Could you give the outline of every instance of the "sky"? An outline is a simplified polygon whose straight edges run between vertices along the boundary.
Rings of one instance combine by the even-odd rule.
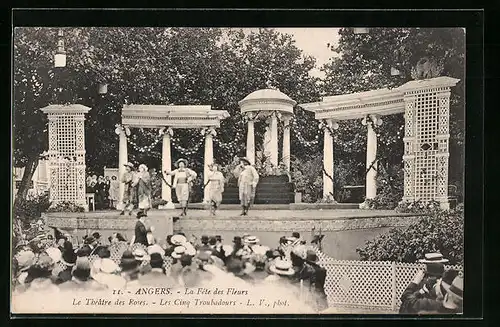
[[[323,75],[318,68],[329,61],[330,58],[336,54],[327,47],[327,44],[337,45],[340,37],[338,33],[341,28],[273,28],[280,33],[292,34],[296,42],[297,47],[303,50],[305,54],[310,55],[316,58],[316,68],[310,72],[311,75],[319,77],[323,77]],[[244,31],[247,32],[258,29],[245,28]]]

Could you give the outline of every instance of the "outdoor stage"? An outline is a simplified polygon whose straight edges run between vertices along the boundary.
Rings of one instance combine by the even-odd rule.
[[[166,235],[179,231],[184,232],[188,237],[205,235],[221,235],[224,239],[224,243],[231,243],[234,236],[249,233],[257,236],[263,244],[276,247],[280,236],[289,235],[295,231],[301,233],[305,240],[310,241],[314,232],[321,233],[325,235],[322,245],[325,253],[337,259],[350,260],[358,258],[355,249],[371,239],[393,227],[405,226],[419,219],[417,215],[411,214],[401,214],[391,210],[372,210],[348,209],[354,205],[330,205],[323,209],[315,205],[304,204],[293,209],[288,205],[256,205],[249,212],[249,216],[240,216],[239,206],[225,205],[218,211],[216,216],[210,216],[208,210],[202,210],[204,204],[192,204],[187,217],[179,217],[180,210],[176,209],[167,210],[152,210],[148,213],[149,223],[155,227],[154,235],[160,243],[164,242]],[[77,213],[44,213],[48,227],[57,227],[70,233],[81,241],[83,236],[98,231],[106,238],[114,232],[123,233],[129,241],[133,236],[136,220],[135,215],[129,216],[120,216],[118,211],[108,211]],[[339,209],[330,209],[334,207]]]

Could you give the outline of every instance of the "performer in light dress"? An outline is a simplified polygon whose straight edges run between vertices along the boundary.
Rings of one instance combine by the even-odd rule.
[[[125,164],[126,169],[125,173],[121,177],[121,182],[125,184],[123,194],[123,209],[119,215],[124,215],[127,210],[129,215],[132,215],[132,211],[134,207],[135,199],[135,195],[133,183],[134,181],[134,165],[130,162]]]
[[[233,172],[235,176],[238,176],[239,196],[242,208],[242,213],[239,215],[247,215],[250,206],[253,202],[255,195],[256,188],[259,180],[259,176],[255,168],[251,164],[247,157],[240,158],[240,163]]]
[[[139,165],[139,170],[137,174],[133,185],[137,187],[138,199],[138,204],[139,210],[147,216],[147,212],[151,207],[151,189],[152,191],[151,183],[151,179],[148,170],[147,166],[143,164]]]
[[[187,207],[191,190],[192,182],[197,177],[197,173],[187,167],[188,163],[186,159],[180,159],[176,161],[175,166],[178,168],[173,171],[164,171],[164,174],[174,176],[172,186],[175,190],[176,195],[179,202],[181,206],[182,210],[181,216],[185,216],[187,213]]]
[[[213,163],[210,167],[210,171],[208,175],[208,180],[204,187],[209,187],[210,214],[215,215],[217,210],[220,205],[222,201],[222,194],[224,191],[225,179],[223,174],[219,170],[219,165]]]

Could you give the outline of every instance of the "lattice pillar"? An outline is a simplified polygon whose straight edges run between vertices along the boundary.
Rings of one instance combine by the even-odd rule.
[[[206,185],[208,181],[208,177],[210,169],[209,167],[213,162],[213,138],[216,134],[215,128],[206,128],[202,130],[202,134],[205,136],[205,140],[204,163],[204,185]],[[209,204],[209,187],[204,187],[204,202]]]
[[[84,126],[85,114],[91,109],[81,105],[51,105],[40,110],[48,115],[49,125],[49,148],[48,155],[49,157],[50,199],[53,205],[66,201],[87,208],[85,196],[85,133]]]
[[[411,81],[404,86],[405,116],[405,152],[404,156],[405,174],[404,200],[409,201],[420,200],[424,202],[434,200],[438,201],[444,209],[449,208],[448,197],[448,169],[449,147],[449,110],[450,88],[456,84],[459,80],[447,77],[438,77],[438,78],[420,81]]]
[[[449,209],[448,192],[448,177],[449,155],[449,140],[450,136],[449,131],[449,115],[450,91],[446,92],[442,92],[438,94],[438,106],[439,110],[438,131],[436,138],[438,145],[438,149],[436,154],[437,160],[437,194],[436,199],[441,205],[442,209]]]
[[[416,97],[413,95],[408,95],[404,97],[405,105],[405,111],[404,115],[405,119],[405,126],[404,131],[405,135],[403,139],[404,143],[404,153],[403,157],[404,165],[404,190],[403,201],[410,202],[415,201],[415,183],[414,179],[415,173],[414,169],[415,163],[415,155],[414,150],[416,141],[415,134],[415,105]]]

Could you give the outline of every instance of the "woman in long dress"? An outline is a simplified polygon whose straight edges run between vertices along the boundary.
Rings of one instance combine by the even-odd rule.
[[[222,201],[222,194],[224,191],[225,179],[223,174],[219,170],[219,165],[213,163],[210,167],[210,171],[208,175],[208,180],[204,187],[209,187],[210,212],[211,215],[215,215],[217,209],[220,205]]]
[[[119,184],[118,180],[116,176],[111,176],[110,187],[109,194],[110,204],[113,209],[115,209],[117,206],[117,202],[119,199]]]
[[[143,164],[139,165],[139,170],[136,176],[135,186],[137,187],[138,205],[140,212],[143,212],[147,217],[147,212],[151,207],[151,179],[148,170],[147,166]]]
[[[121,177],[121,182],[124,183],[123,200],[123,209],[119,215],[124,215],[127,210],[129,215],[132,215],[132,211],[134,207],[134,199],[135,195],[133,183],[134,179],[134,175],[133,171],[135,166],[130,162],[125,165],[126,169],[125,173]]]
[[[173,171],[165,171],[164,174],[174,176],[172,186],[175,190],[177,198],[181,206],[182,210],[181,216],[185,216],[187,213],[187,208],[191,187],[193,181],[197,176],[196,172],[186,167],[188,163],[186,159],[179,159],[174,165],[178,168]]]

